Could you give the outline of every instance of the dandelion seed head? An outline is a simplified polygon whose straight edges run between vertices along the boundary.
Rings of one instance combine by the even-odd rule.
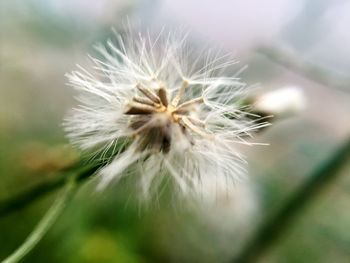
[[[249,88],[234,74],[227,74],[236,62],[229,55],[211,51],[201,52],[187,44],[187,34],[161,32],[154,38],[150,33],[124,36],[117,35],[115,43],[109,40],[105,46],[99,44],[96,48],[101,58],[90,57],[93,64],[92,70],[88,70],[78,65],[78,70],[68,74],[69,82],[78,92],[79,107],[73,109],[66,119],[64,125],[68,136],[72,143],[84,150],[92,152],[105,164],[98,174],[101,178],[99,188],[103,188],[111,183],[119,180],[131,170],[138,175],[141,189],[144,197],[148,197],[157,191],[165,177],[172,179],[182,194],[200,196],[204,191],[202,182],[203,177],[211,177],[221,183],[225,181],[228,188],[245,175],[245,160],[237,150],[237,144],[253,144],[245,139],[251,136],[251,132],[260,128],[264,123],[257,124],[249,118],[249,114],[241,104]]]

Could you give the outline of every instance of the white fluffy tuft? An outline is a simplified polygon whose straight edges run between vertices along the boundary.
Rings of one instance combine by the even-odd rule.
[[[73,109],[66,119],[64,125],[71,142],[81,148],[95,153],[106,164],[100,172],[101,179],[100,188],[104,188],[111,182],[121,177],[125,170],[131,169],[138,174],[143,196],[147,197],[156,191],[164,177],[172,178],[180,191],[186,195],[201,195],[207,192],[202,183],[204,179],[210,177],[212,181],[216,181],[221,185],[224,181],[228,190],[237,179],[243,177],[246,173],[244,159],[236,149],[237,143],[250,144],[245,139],[251,132],[266,124],[257,124],[250,120],[241,105],[247,91],[247,86],[234,74],[225,76],[237,61],[231,59],[229,54],[223,55],[211,52],[198,52],[186,43],[186,36],[179,34],[167,34],[163,32],[154,38],[150,34],[134,36],[130,34],[125,37],[118,35],[115,42],[108,41],[106,46],[96,46],[101,58],[91,58],[94,66],[91,72],[81,67],[68,75],[70,85],[78,91],[79,106]],[[142,115],[143,127],[134,130],[130,128],[135,116],[125,113],[125,107],[141,91],[136,88],[139,84],[155,92],[161,86],[165,89],[165,93],[175,106],[187,102],[191,106],[186,105],[184,113],[171,117],[163,117],[175,114],[169,108],[160,113],[150,114],[147,120]],[[159,149],[154,146],[143,146],[147,132],[153,127],[164,129],[166,124],[166,131],[162,130],[161,136],[170,137],[171,141],[165,150],[163,144]],[[178,94],[179,102],[174,99]],[[142,110],[146,109],[143,103]],[[146,142],[152,142],[153,138]]]

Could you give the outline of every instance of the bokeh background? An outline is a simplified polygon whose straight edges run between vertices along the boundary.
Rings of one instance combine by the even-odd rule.
[[[255,234],[260,224],[281,208],[310,178],[350,137],[350,2],[345,0],[267,0],[262,2],[254,0],[193,1],[109,0],[3,0],[0,6],[0,201],[59,175],[58,171],[72,164],[79,154],[68,146],[61,125],[64,115],[75,103],[73,90],[66,85],[65,73],[75,69],[75,64],[87,65],[87,54],[94,54],[93,45],[112,37],[111,28],[120,30],[126,19],[139,21],[142,29],[158,30],[165,25],[169,28],[186,27],[197,42],[218,46],[237,55],[241,66],[250,65],[240,76],[249,84],[260,83],[258,94],[288,86],[298,86],[305,94],[306,108],[293,116],[274,120],[274,125],[257,135],[256,141],[267,142],[270,146],[249,147],[243,150],[248,159],[250,175],[244,182],[237,184],[236,191],[214,205],[191,210],[170,203],[158,201],[146,208],[140,207],[123,184],[109,189],[103,193],[96,193],[94,180],[85,184],[56,224],[24,261],[35,262],[232,262]],[[255,262],[350,262],[350,163],[348,158],[320,193],[299,211],[293,221],[284,227],[280,238],[255,258]],[[60,192],[56,191],[32,203],[24,208],[0,217],[0,259],[4,258],[20,245]]]

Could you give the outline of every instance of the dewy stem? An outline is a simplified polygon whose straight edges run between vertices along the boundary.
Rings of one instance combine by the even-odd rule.
[[[50,228],[55,222],[73,196],[78,185],[75,176],[71,176],[73,177],[67,179],[66,186],[63,193],[58,197],[47,212],[21,246],[14,251],[11,255],[2,261],[2,263],[14,263],[18,262],[26,256],[40,241]]]

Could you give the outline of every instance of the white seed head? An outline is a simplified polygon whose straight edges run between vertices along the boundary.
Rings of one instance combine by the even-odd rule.
[[[246,84],[233,74],[226,76],[228,71],[236,62],[227,55],[214,54],[210,52],[199,52],[189,47],[184,36],[177,34],[167,34],[163,32],[153,39],[150,34],[124,37],[118,35],[116,43],[108,41],[106,47],[98,46],[97,49],[102,59],[92,58],[94,72],[89,72],[81,67],[68,75],[70,85],[79,91],[80,107],[74,108],[65,121],[65,129],[72,143],[85,150],[91,150],[107,164],[98,172],[101,178],[100,189],[132,172],[140,177],[140,185],[145,198],[156,190],[165,177],[172,178],[181,192],[190,195],[203,193],[202,179],[208,176],[221,183],[226,182],[228,189],[235,181],[246,173],[244,167],[245,161],[236,149],[238,143],[249,144],[245,139],[251,132],[266,124],[256,124],[248,118],[241,104],[247,91]]]

